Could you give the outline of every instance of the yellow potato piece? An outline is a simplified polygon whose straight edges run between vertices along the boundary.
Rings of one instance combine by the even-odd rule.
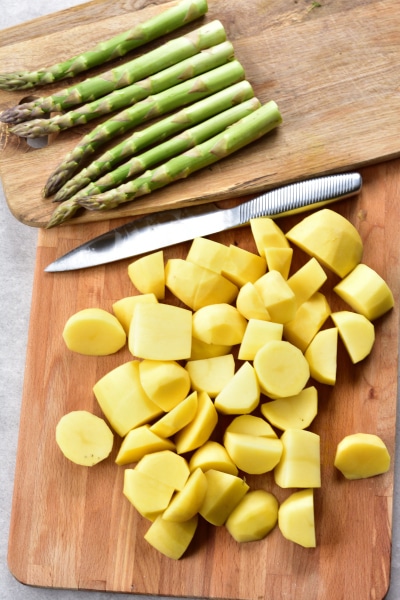
[[[136,466],[136,470],[141,472],[154,479],[173,487],[176,490],[182,490],[184,487],[190,474],[189,468],[186,459],[171,450],[163,450],[146,454],[141,458]]]
[[[330,307],[326,298],[322,293],[316,292],[310,299],[302,304],[296,312],[294,319],[288,322],[283,325],[283,337],[288,341],[296,346],[303,352],[304,352],[317,332],[319,331],[331,313]]]
[[[196,414],[198,406],[197,394],[196,390],[190,394],[176,406],[150,426],[151,431],[161,437],[167,438],[172,436],[182,429],[192,421]]]
[[[331,314],[331,318],[338,329],[339,335],[353,363],[354,364],[361,361],[369,355],[373,347],[375,340],[375,329],[373,323],[367,319],[364,315],[350,311],[339,311]]]
[[[198,512],[203,502],[207,489],[207,480],[205,475],[201,469],[197,468],[189,477],[183,489],[174,496],[162,516],[164,520],[179,522],[184,522],[194,517]]]
[[[182,360],[190,358],[191,352],[192,328],[192,311],[183,308],[166,304],[141,303],[136,306],[133,325],[130,329],[128,342],[130,351],[134,357],[155,360]]]
[[[295,429],[286,429],[280,439],[283,445],[283,450],[281,459],[274,471],[274,476],[276,484],[283,488],[312,488],[321,486],[320,449],[320,435],[307,430]]]
[[[268,247],[264,249],[264,254],[266,259],[268,270],[275,271],[279,271],[284,279],[287,280],[289,275],[291,265],[293,256],[293,248]]]
[[[278,513],[278,526],[283,536],[287,539],[306,548],[312,548],[316,547],[316,540],[313,489],[306,489],[292,493],[286,500],[281,503]]]
[[[308,261],[292,275],[291,275],[287,281],[289,286],[295,294],[297,305],[298,307],[313,296],[327,280],[327,276],[323,268],[315,258],[312,258]]]
[[[304,389],[297,395],[285,398],[281,398],[262,404],[260,408],[262,414],[273,426],[281,430],[292,429],[305,429],[310,425],[316,416],[318,411],[318,390],[313,386]]]
[[[126,435],[129,430],[149,422],[163,413],[160,407],[150,400],[143,388],[140,381],[138,360],[133,360],[122,364],[104,375],[93,387],[93,391],[99,405],[114,430],[122,437]]]
[[[235,417],[227,427],[225,431],[228,432],[247,434],[252,436],[256,436],[277,438],[277,435],[269,423],[262,418],[255,415],[240,415]]]
[[[247,492],[249,487],[244,480],[239,477],[219,471],[210,469],[205,474],[207,481],[207,490],[201,507],[199,513],[204,519],[215,526],[219,526],[223,525],[235,507]]]
[[[171,440],[160,437],[150,430],[149,425],[144,425],[129,431],[122,441],[120,448],[115,461],[117,465],[122,465],[137,462],[147,454],[164,450],[175,450],[175,445]]]
[[[232,244],[229,247],[225,262],[221,272],[220,273],[239,287],[243,286],[245,283],[250,282],[254,283],[258,279],[266,272],[266,262],[265,258]]]
[[[233,377],[235,372],[235,361],[232,354],[225,355],[192,361],[187,362],[185,366],[193,389],[199,391],[205,391],[211,398],[215,398]]]
[[[181,558],[187,549],[194,536],[198,522],[198,516],[196,515],[189,520],[181,523],[172,521],[167,521],[160,516],[156,518],[144,536],[145,540],[158,551],[169,558],[177,560]]]
[[[363,252],[363,245],[360,235],[355,227],[346,218],[330,209],[326,208],[315,212],[305,217],[286,234],[288,240],[316,259],[340,277],[344,277],[360,263]]]
[[[123,493],[125,496],[142,516],[152,521],[166,509],[169,504],[174,493],[174,487],[159,481],[136,469],[131,469],[127,468],[124,472],[124,480]]]
[[[340,441],[337,447],[334,462],[335,467],[348,479],[352,480],[371,477],[385,473],[389,470],[391,461],[389,452],[383,440],[377,435],[365,433],[355,433],[347,436]]]
[[[166,361],[143,359],[139,364],[139,371],[140,381],[146,394],[156,404],[164,411],[168,411],[175,407],[186,397],[190,390],[191,384],[189,376],[186,370],[177,361]]]
[[[363,263],[359,263],[352,272],[334,287],[334,291],[354,310],[372,321],[380,317],[394,307],[394,297],[388,285],[380,275],[374,269]]]
[[[251,230],[259,255],[264,257],[266,248],[288,248],[289,246],[288,240],[283,232],[273,219],[269,217],[263,217],[250,220],[250,224]]]
[[[214,405],[218,412],[225,414],[246,414],[250,413],[258,406],[260,399],[260,387],[257,376],[253,367],[247,360],[240,367],[220,392],[215,398]]]
[[[238,287],[222,275],[195,263],[176,258],[167,260],[165,272],[166,274],[166,287],[180,300],[187,306],[195,311],[205,306],[220,303],[230,303],[234,301],[238,293]]]
[[[260,294],[254,284],[250,282],[246,282],[240,289],[236,301],[236,307],[242,316],[248,319],[257,319],[266,321],[270,321],[271,317],[262,299]]]
[[[273,470],[279,462],[282,454],[282,442],[278,438],[257,436],[246,434],[226,431],[224,435],[224,445],[229,455],[239,470],[249,474],[262,474]]]
[[[165,279],[164,258],[163,251],[161,250],[137,259],[128,266],[128,275],[134,286],[143,294],[153,293],[159,301],[165,298]]]
[[[234,475],[238,475],[238,469],[230,457],[224,446],[218,442],[212,440],[208,440],[193,453],[189,461],[189,469],[192,472],[199,468],[204,472],[205,472],[211,469],[220,471]]]
[[[329,385],[333,385],[336,383],[337,367],[338,330],[336,326],[328,329],[321,330],[317,333],[309,345],[304,354],[309,364],[311,377],[317,381]]]
[[[198,408],[195,416],[191,422],[176,434],[174,439],[176,446],[176,451],[181,454],[192,451],[200,447],[208,440],[216,426],[218,421],[218,415],[213,402],[206,392],[198,392]]]
[[[233,510],[226,521],[225,526],[233,538],[239,543],[244,542],[258,541],[266,537],[275,526],[278,520],[278,502],[275,496],[271,493],[261,489],[259,490],[251,490],[247,493]]]
[[[113,303],[112,308],[115,315],[123,327],[127,335],[129,334],[129,330],[134,313],[135,308],[138,303],[145,302],[150,302],[154,303],[158,302],[156,296],[152,293],[151,293],[125,297]]]
[[[187,261],[192,262],[218,273],[222,271],[229,249],[226,245],[207,238],[198,237],[193,239],[186,258]]]
[[[79,465],[88,466],[92,466],[97,464],[107,458],[110,454],[112,450],[114,437],[112,432],[104,420],[97,416],[85,410],[80,410],[67,413],[60,419],[56,427],[56,441],[61,451],[67,459]]]
[[[283,329],[283,324],[251,318],[248,322],[246,328],[239,350],[238,355],[238,360],[254,360],[257,351],[269,341],[282,339]]]
[[[121,349],[126,343],[126,334],[124,329],[121,324],[115,316],[107,311],[99,308],[88,308],[79,311],[72,315],[67,321],[62,332],[62,336],[68,349],[83,355],[100,356],[112,354]]]
[[[296,296],[279,271],[269,271],[253,284],[259,293],[272,321],[279,323],[286,323],[294,318],[297,308]]]
[[[292,396],[298,394],[305,386],[309,378],[310,374],[309,364],[303,354],[297,347],[286,341],[271,341],[266,344],[257,352],[253,363],[262,391],[272,398]]]
[[[215,304],[201,308],[193,314],[193,337],[197,338],[209,344],[216,344],[233,345],[241,343],[246,327],[247,321],[234,306],[224,303]]]

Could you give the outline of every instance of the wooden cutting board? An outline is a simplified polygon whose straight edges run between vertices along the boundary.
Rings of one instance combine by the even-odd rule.
[[[398,70],[400,62],[400,12],[393,0],[345,0],[314,2],[310,0],[289,1],[283,0],[210,0],[206,20],[220,19],[223,24],[256,94],[263,103],[273,98],[278,104],[285,122],[278,130],[226,160],[148,197],[129,204],[111,214],[82,214],[75,222],[113,218],[247,194],[301,178],[373,163],[398,156],[400,149],[400,100]],[[156,2],[96,0],[90,3],[1,32],[0,63],[2,71],[29,69],[59,61],[93,45],[164,9],[167,5]],[[25,141],[7,134],[7,129],[2,127],[2,150],[0,154],[0,174],[9,206],[16,218],[29,225],[41,227],[47,222],[54,208],[51,201],[42,199],[42,189],[48,177],[64,156],[88,130],[88,125],[61,134],[45,148],[33,150]],[[17,104],[26,94],[0,92],[0,109]],[[38,92],[45,94],[65,86],[63,82]]]
[[[113,463],[120,443],[117,438],[111,457],[94,468],[79,467],[65,460],[55,443],[55,426],[62,415],[71,410],[86,409],[101,415],[91,388],[102,375],[132,357],[125,349],[110,357],[82,357],[67,350],[60,334],[68,317],[79,309],[96,305],[109,310],[115,300],[136,293],[126,274],[129,260],[92,269],[58,274],[43,273],[46,265],[90,236],[109,230],[110,222],[65,227],[57,230],[40,230],[35,273],[9,544],[9,568],[16,578],[25,584],[57,588],[97,590],[143,594],[241,600],[296,598],[300,600],[356,600],[363,598],[382,599],[389,588],[394,465],[385,475],[358,481],[347,481],[332,467],[337,444],[347,433],[366,432],[381,435],[394,459],[397,386],[397,363],[400,280],[398,230],[399,226],[400,160],[362,169],[364,187],[358,196],[335,205],[335,209],[354,222],[365,243],[364,261],[384,277],[395,295],[396,307],[376,322],[376,342],[371,356],[353,367],[340,343],[338,362],[338,378],[336,387],[319,385],[319,414],[310,428],[321,435],[322,487],[315,492],[317,549],[305,549],[284,539],[277,527],[264,541],[238,545],[223,527],[215,528],[201,521],[190,549],[181,561],[172,561],[160,555],[142,539],[150,523],[140,517],[122,494],[124,468]],[[255,250],[248,227],[214,235],[213,239]],[[292,491],[276,488],[271,473],[260,477],[246,477],[251,487],[271,490],[281,502]],[[330,290],[335,279],[332,275],[323,290],[330,300],[332,311],[345,307]],[[166,249],[164,258],[186,256],[188,243]],[[280,225],[286,232],[300,217],[281,218]],[[306,258],[297,252],[296,267]]]

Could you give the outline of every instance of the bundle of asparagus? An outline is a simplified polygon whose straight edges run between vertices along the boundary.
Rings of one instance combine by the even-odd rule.
[[[7,123],[16,124],[32,119],[39,118],[52,112],[59,112],[70,109],[75,106],[101,98],[114,91],[131,85],[195,55],[201,51],[226,41],[226,32],[220,21],[215,20],[185,35],[174,39],[117,67],[109,70],[95,77],[88,78],[79,83],[46,96],[8,108],[0,114],[0,120]]]
[[[232,44],[226,39],[225,29],[219,21],[212,21],[102,74],[85,80],[60,91],[8,109],[0,115],[0,119],[11,125],[11,132],[23,137],[40,137],[67,129],[114,112],[112,116],[100,122],[69,152],[48,179],[42,193],[60,203],[47,224],[48,228],[65,223],[81,208],[96,211],[107,210],[163,187],[222,159],[262,136],[282,122],[282,117],[274,101],[262,105],[254,95],[253,88],[245,78],[244,68],[235,57]],[[0,75],[0,89],[24,89],[65,78],[109,60],[196,19],[207,11],[207,0],[182,0],[174,6],[131,30],[101,44],[94,49],[57,65],[36,72]],[[92,157],[102,146],[133,130],[132,134],[97,157]],[[62,112],[54,117],[50,112]]]
[[[69,59],[46,68],[31,72],[24,71],[12,73],[6,73],[0,74],[0,89],[11,91],[28,89],[37,86],[41,86],[74,76],[89,69],[125,55],[130,51],[140,47],[147,43],[175,30],[206,14],[208,7],[207,0],[181,0],[178,4],[170,8],[134,27],[114,37],[102,42],[93,48]]]

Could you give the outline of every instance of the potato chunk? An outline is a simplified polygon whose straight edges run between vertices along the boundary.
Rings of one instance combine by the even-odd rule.
[[[180,364],[175,361],[164,361],[143,359],[139,364],[139,371],[140,381],[148,397],[164,411],[168,411],[176,406],[187,396],[191,385],[189,376],[186,370]]]
[[[296,298],[297,306],[299,306],[312,297],[321,287],[327,279],[327,276],[324,270],[315,258],[312,258],[307,262],[292,275],[288,278],[288,284],[294,293]]]
[[[260,399],[260,387],[257,376],[253,367],[247,360],[240,367],[216,397],[214,404],[218,412],[225,414],[246,414],[250,413],[258,406]]]
[[[265,256],[265,248],[289,248],[289,243],[283,232],[273,219],[269,217],[251,219],[250,223],[251,231],[259,254],[261,256]]]
[[[142,516],[152,521],[166,509],[169,504],[174,493],[174,487],[163,482],[158,481],[150,476],[135,469],[126,468],[124,472],[124,480],[123,493],[125,496]]]
[[[326,298],[322,293],[316,292],[310,299],[302,304],[296,312],[294,319],[284,324],[283,329],[283,337],[304,352],[316,334],[321,328],[331,313],[330,307]]]
[[[165,450],[175,450],[175,445],[171,440],[160,437],[150,430],[149,424],[148,424],[135,428],[129,431],[122,441],[120,448],[115,461],[117,465],[122,465],[137,462],[149,453],[158,452]]]
[[[356,266],[352,272],[334,287],[334,290],[352,309],[361,314],[371,321],[375,320],[393,308],[394,304],[394,297],[388,285],[380,275],[373,269],[365,264],[361,263]]]
[[[100,356],[112,354],[121,349],[126,344],[126,334],[124,328],[115,316],[107,311],[99,308],[88,308],[79,311],[72,315],[67,321],[62,332],[62,336],[69,350],[85,355]]]
[[[224,446],[218,442],[212,440],[208,440],[192,454],[189,463],[189,468],[191,472],[199,468],[204,472],[211,469],[225,472],[234,475],[238,475],[238,469],[230,457]]]
[[[373,323],[363,315],[350,311],[337,311],[331,314],[331,318],[338,329],[339,335],[344,344],[353,364],[359,362],[369,355],[375,342],[375,329]]]
[[[194,391],[172,409],[150,426],[150,430],[161,437],[167,438],[172,436],[182,429],[192,421],[196,414],[198,406],[197,393],[198,392]]]
[[[257,352],[253,363],[262,391],[272,398],[292,396],[297,394],[305,387],[310,375],[310,370],[308,362],[300,350],[295,346],[286,341],[271,341],[266,344]]]
[[[225,431],[228,432],[246,434],[254,436],[268,437],[277,438],[277,435],[269,423],[261,417],[254,415],[240,415],[235,417],[227,427]]]
[[[282,443],[280,439],[271,437],[255,436],[241,433],[237,433],[226,431],[224,437],[224,445],[229,455],[239,470],[252,475],[266,473],[273,470],[280,461],[282,453]]]
[[[190,378],[191,384],[193,389],[199,391],[205,391],[211,398],[215,398],[219,393],[228,383],[233,377],[235,372],[235,362],[232,354],[227,354],[221,356],[187,362],[185,367]]]
[[[281,459],[274,471],[275,482],[282,488],[312,488],[321,486],[320,451],[320,436],[308,430],[292,429],[287,429],[282,435],[280,439],[283,445],[283,450]]]
[[[312,548],[316,547],[316,539],[314,509],[314,498],[313,489],[306,489],[294,493],[281,503],[278,513],[278,525],[281,532],[285,538],[306,548]]]
[[[232,244],[229,247],[225,262],[221,272],[220,273],[239,287],[243,286],[245,283],[250,282],[254,283],[258,279],[266,272],[266,263],[265,258]]]
[[[129,330],[134,314],[135,308],[138,303],[145,302],[157,303],[158,301],[156,297],[152,292],[147,294],[143,294],[132,296],[128,296],[120,299],[113,303],[112,307],[115,315],[123,327],[127,335],[129,334]]]
[[[296,296],[279,271],[269,271],[253,284],[259,293],[272,321],[283,324],[293,319],[295,315],[297,308]]]
[[[226,473],[211,469],[205,473],[207,481],[207,489],[203,503],[199,511],[200,515],[207,521],[216,526],[223,525],[235,507],[247,492],[249,487],[244,480],[239,477]]]
[[[171,486],[176,490],[182,490],[184,487],[190,474],[189,468],[186,459],[171,450],[170,449],[149,453],[143,456],[136,465],[136,470],[141,472],[156,480]]]
[[[216,426],[218,421],[218,415],[213,402],[206,392],[198,392],[198,408],[193,420],[176,434],[175,439],[176,449],[179,454],[183,454],[195,450],[204,444],[209,438]]]
[[[264,252],[267,263],[268,270],[272,270],[280,272],[283,278],[287,281],[289,274],[293,256],[293,248],[268,247],[264,249]]]
[[[87,466],[91,466],[95,465],[108,457],[112,450],[114,437],[112,432],[104,420],[97,416],[85,410],[79,410],[67,413],[60,419],[56,427],[56,441],[60,449],[66,458],[79,465]]]
[[[163,251],[160,250],[137,259],[128,266],[128,275],[134,286],[143,294],[153,293],[159,301],[165,298],[165,279],[164,258]]]
[[[198,237],[193,239],[186,258],[187,261],[195,263],[213,271],[220,274],[224,265],[229,249],[227,245],[215,241],[207,238]]]
[[[259,490],[252,490],[247,493],[233,510],[226,521],[225,526],[233,538],[238,542],[243,542],[256,541],[265,538],[276,525],[278,518],[278,502],[275,496],[271,493],[261,489]]]
[[[205,306],[221,303],[229,303],[234,301],[238,293],[238,287],[222,275],[195,263],[176,258],[167,260],[165,272],[166,272],[166,285],[169,290],[187,306],[195,311]]]
[[[279,323],[250,318],[248,322],[239,350],[238,355],[239,360],[254,360],[257,351],[269,341],[276,340],[280,341],[282,339],[283,325]]]
[[[379,436],[373,434],[361,433],[355,433],[347,436],[340,441],[337,447],[334,463],[335,467],[348,479],[358,479],[372,477],[387,472],[390,467],[390,455],[385,444]]]
[[[318,411],[318,392],[314,385],[304,389],[297,395],[285,398],[281,398],[267,402],[261,405],[261,411],[264,417],[275,427],[281,430],[292,429],[305,429],[310,425],[316,416]]]
[[[126,435],[129,430],[149,422],[162,414],[161,408],[149,399],[140,382],[138,359],[126,362],[105,374],[93,387],[94,394],[103,412],[114,430],[122,437]]]
[[[363,252],[363,245],[360,235],[355,227],[343,216],[328,208],[326,208],[315,212],[305,217],[286,234],[288,240],[316,259],[340,277],[344,277],[360,263]]]
[[[236,306],[241,315],[247,319],[258,319],[266,321],[270,321],[271,317],[266,307],[260,294],[255,286],[252,282],[246,282],[240,289],[236,301]]]
[[[318,332],[313,339],[306,350],[304,355],[309,364],[311,377],[317,381],[329,385],[333,385],[336,383],[337,366],[338,327],[332,327]]]
[[[183,308],[171,305],[159,303],[142,303],[137,305],[133,325],[130,329],[128,342],[130,352],[137,358],[156,360],[181,360],[190,358],[191,352],[192,328],[192,311]]]
[[[162,516],[164,520],[179,522],[184,522],[194,517],[199,511],[204,499],[207,489],[207,478],[201,469],[197,468],[189,477],[185,485],[172,499],[169,505],[164,512]]]
[[[239,344],[242,340],[247,325],[247,321],[234,306],[224,303],[215,304],[201,308],[193,314],[193,337],[197,338],[209,344],[217,344],[232,345]]]
[[[187,549],[194,536],[198,522],[198,516],[196,515],[189,520],[184,522],[167,521],[160,516],[156,518],[144,536],[145,540],[158,551],[169,558],[177,560],[180,559]]]

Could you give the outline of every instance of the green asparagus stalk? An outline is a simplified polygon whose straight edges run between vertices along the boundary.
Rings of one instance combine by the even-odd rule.
[[[78,169],[82,162],[90,156],[104,144],[117,136],[127,132],[138,126],[180,107],[186,106],[244,79],[244,69],[237,60],[233,60],[213,70],[149,97],[118,113],[96,127],[83,138],[67,155],[63,161],[49,178],[44,189],[44,195],[49,196],[55,193]]]
[[[119,90],[115,91],[108,95],[62,115],[58,115],[48,119],[36,119],[18,124],[10,128],[11,132],[21,137],[34,138],[59,132],[75,126],[85,124],[94,119],[135,104],[153,94],[157,94],[178,84],[222,65],[233,59],[234,51],[233,46],[228,40],[222,43],[202,51],[143,80]]]
[[[111,209],[161,188],[180,179],[186,178],[193,173],[214,163],[228,156],[258,139],[276,127],[283,121],[277,105],[274,101],[270,101],[228,128],[223,132],[185,152],[171,159],[152,170],[147,171],[141,176],[123,185],[98,195],[81,197],[78,204],[87,209],[97,211],[103,211]]]
[[[190,22],[204,15],[208,9],[207,0],[181,0],[181,2],[128,30],[100,43],[96,46],[67,60],[39,70],[30,72],[25,71],[10,73],[0,74],[0,89],[7,90],[22,90],[44,85],[66,78],[74,76],[93,67],[123,56],[128,52],[177,29]]]
[[[52,112],[62,112],[78,105],[93,101],[114,91],[131,85],[190,57],[205,49],[226,41],[226,32],[220,21],[215,20],[185,35],[174,39],[130,61],[97,76],[88,78],[77,84],[54,93],[50,96],[46,96],[8,108],[0,114],[0,120],[7,123],[15,124],[36,118],[40,118]]]
[[[129,137],[101,155],[64,184],[54,197],[52,201],[61,202],[67,200],[89,184],[115,168],[119,164],[152,145],[160,142],[188,128],[253,97],[254,93],[252,86],[247,80],[243,80],[195,103],[185,107],[179,111],[159,120],[143,129],[136,131]]]
[[[70,219],[80,207],[79,201],[84,197],[103,193],[108,190],[117,187],[131,178],[162,162],[175,156],[207,140],[260,107],[261,105],[258,99],[254,97],[206,120],[168,140],[127,161],[95,182],[91,183],[77,194],[59,206],[54,212],[47,226],[49,229]]]

